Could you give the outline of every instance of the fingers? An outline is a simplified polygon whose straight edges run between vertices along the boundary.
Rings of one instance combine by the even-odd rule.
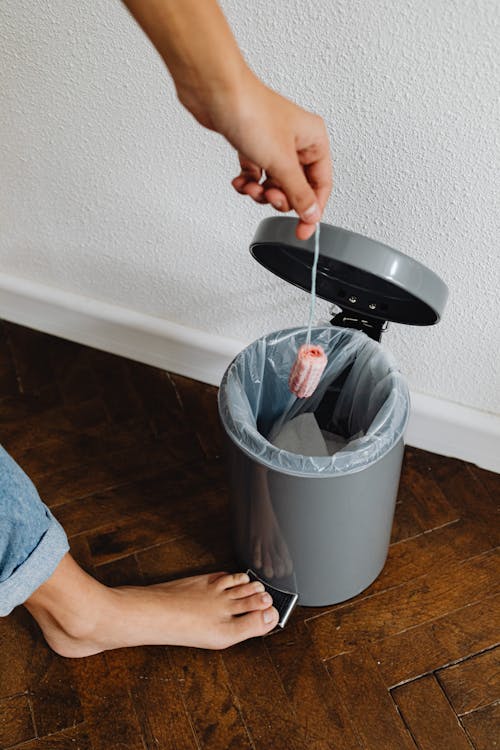
[[[259,203],[267,203],[264,193],[264,189],[260,182],[262,175],[262,169],[256,164],[239,153],[239,158],[241,169],[240,175],[232,180],[232,184],[236,191],[244,195],[248,195],[254,200]]]
[[[241,194],[250,196],[255,201],[258,203],[267,203],[267,200],[265,196],[263,187],[259,183],[240,175],[233,180],[232,183],[233,187]]]
[[[320,134],[316,143],[298,151],[299,162],[303,167],[305,176],[316,197],[317,205],[319,209],[319,218],[311,222],[311,217],[299,213],[300,220],[296,229],[296,234],[299,239],[308,239],[315,232],[315,223],[320,219],[331,192],[333,182],[330,149],[327,132],[323,122],[320,121]]]
[[[333,184],[331,159],[330,161],[329,155],[326,159],[312,163],[306,166],[305,169],[308,181],[316,194],[321,213],[323,213],[326,204],[331,193]]]
[[[240,164],[241,170],[240,177],[242,177],[248,181],[256,181],[258,184],[262,176],[262,169],[254,162],[243,155],[244,154],[239,153],[238,156]]]
[[[304,170],[308,181],[315,194],[320,213],[320,217],[324,210],[327,201],[332,191],[333,182],[332,175],[332,165],[329,150],[324,157],[307,165]],[[299,240],[308,240],[314,233],[316,226],[316,222],[312,223],[302,217],[297,226],[295,232]]]
[[[285,178],[283,188],[286,194],[291,207],[296,211],[299,216],[299,220],[296,227],[296,235],[299,240],[307,240],[314,234],[316,223],[320,220],[322,211],[319,204],[317,197],[312,188],[307,182],[305,175],[300,165],[299,168],[293,175]],[[303,176],[299,176],[301,171]]]
[[[299,221],[296,227],[296,235],[298,239],[303,240],[307,240],[314,234],[315,230],[315,224],[312,225],[305,222]]]
[[[319,220],[320,216],[320,210],[316,195],[308,181],[303,168],[298,159],[296,154],[291,154],[282,158],[282,161],[273,172],[279,181],[291,207],[298,215],[303,222],[313,224]]]
[[[323,157],[306,165],[305,172],[309,183],[313,189],[316,195],[321,214],[322,214],[331,192],[333,184],[331,158],[328,150]]]
[[[275,209],[281,212],[286,212],[290,211],[290,206],[287,198],[278,181],[272,178],[268,177],[262,184],[267,202],[271,204]]]
[[[249,196],[258,203],[270,203],[276,209],[283,212],[290,211],[290,206],[286,196],[277,182],[271,179],[267,179],[262,183],[263,170],[256,164],[240,153],[239,158],[241,169],[240,175],[232,180],[232,184],[236,191],[241,194]]]
[[[263,138],[262,142],[267,146],[271,144],[267,151],[261,143],[252,142],[252,156],[255,161],[239,153],[241,172],[231,183],[240,194],[248,195],[257,203],[269,203],[280,212],[286,212],[293,209],[299,217],[295,233],[299,239],[306,240],[315,232],[315,224],[319,222],[332,189],[332,168],[328,135],[325,125],[321,117],[300,110],[297,117],[287,120],[285,128],[273,133],[274,140]],[[259,166],[259,162],[264,164],[265,170]]]
[[[319,204],[313,191],[307,181],[305,173],[295,154],[294,158],[296,165],[294,170],[287,169],[284,177],[278,184],[274,179],[266,180],[262,185],[259,181],[263,172],[257,167],[251,170],[242,170],[239,176],[232,180],[233,187],[241,194],[249,196],[258,203],[270,203],[277,211],[286,212],[294,208],[303,222],[311,224],[311,235],[314,231],[314,225],[319,219]]]
[[[317,203],[321,216],[332,189],[332,173],[330,160],[329,158],[322,162],[316,162],[306,167],[305,171],[309,182],[314,191],[317,198]],[[312,224],[308,221],[302,220],[298,222],[296,229],[296,235],[299,239],[306,240],[310,238],[314,233],[315,229],[315,223]]]

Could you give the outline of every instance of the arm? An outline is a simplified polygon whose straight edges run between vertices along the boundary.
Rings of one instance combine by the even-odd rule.
[[[125,4],[151,40],[165,62],[173,78],[179,99],[201,124],[222,134],[238,152],[242,173],[232,181],[235,189],[261,203],[269,202],[280,211],[295,210],[300,218],[296,233],[299,238],[306,239],[314,232],[314,224],[319,220],[331,190],[331,163],[327,132],[322,118],[304,110],[265,86],[248,68],[216,0],[124,0]]]

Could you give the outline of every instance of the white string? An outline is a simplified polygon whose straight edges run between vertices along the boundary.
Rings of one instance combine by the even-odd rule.
[[[316,282],[317,270],[319,255],[320,222],[316,223],[314,250],[314,259],[312,268],[311,289],[311,293],[310,308],[306,344],[309,345],[311,340],[311,330],[315,312],[316,300]]]
[[[312,268],[310,309],[306,343],[308,346],[310,344],[312,324],[315,312],[316,298],[316,282],[317,268],[319,256],[319,246],[320,226],[319,221],[316,225],[315,236],[314,259]],[[297,400],[297,396],[292,393],[286,406],[280,418],[275,423],[268,437],[269,442],[273,442],[274,438],[279,434],[288,416],[291,409]]]

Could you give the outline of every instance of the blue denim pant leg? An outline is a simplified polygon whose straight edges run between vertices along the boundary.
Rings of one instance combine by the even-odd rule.
[[[32,482],[5,450],[0,445],[0,617],[10,613],[12,609],[26,601],[37,588],[50,577],[69,548],[67,537],[62,527],[41,500]]]

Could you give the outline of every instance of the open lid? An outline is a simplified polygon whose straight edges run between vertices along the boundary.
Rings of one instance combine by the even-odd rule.
[[[449,293],[447,287],[435,273],[417,261],[386,245],[345,229],[321,222],[319,257],[316,284],[317,296],[334,303],[344,310],[375,319],[415,325],[431,325],[439,322]],[[291,217],[271,217],[260,222],[250,247],[250,252],[257,261],[281,278],[306,291],[311,291],[311,273],[314,256],[314,236],[305,242],[296,238],[295,231],[297,220]]]

